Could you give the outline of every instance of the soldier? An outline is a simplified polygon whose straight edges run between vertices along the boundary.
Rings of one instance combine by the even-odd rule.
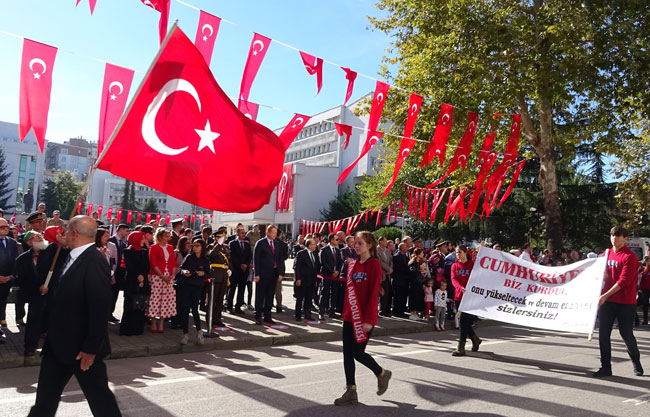
[[[222,313],[224,306],[224,297],[226,293],[231,272],[230,267],[230,256],[229,251],[225,242],[227,229],[225,226],[219,228],[215,235],[216,241],[212,245],[208,247],[208,257],[210,264],[210,278],[214,287],[212,291],[208,287],[207,294],[208,301],[206,305],[210,306],[210,294],[213,294],[212,307],[212,327],[224,327],[225,325],[222,320]]]

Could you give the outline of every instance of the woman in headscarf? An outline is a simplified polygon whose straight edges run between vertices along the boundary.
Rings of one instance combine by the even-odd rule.
[[[139,231],[135,231],[129,234],[128,239],[129,246],[123,251],[123,260],[126,271],[124,295],[124,303],[123,314],[120,326],[120,335],[139,335],[143,334],[146,319],[145,314],[146,308],[150,294],[150,287],[147,277],[149,270],[149,256],[148,251],[149,243],[145,237],[145,233]]]

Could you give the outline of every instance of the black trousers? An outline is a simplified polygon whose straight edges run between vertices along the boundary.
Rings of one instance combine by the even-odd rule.
[[[460,342],[466,342],[467,338],[472,338],[475,334],[472,326],[477,316],[470,314],[461,312],[460,319]]]
[[[180,285],[177,287],[179,300],[177,300],[177,304],[180,305],[180,310],[178,313],[180,320],[181,327],[184,333],[188,333],[189,329],[189,314],[191,310],[193,316],[194,324],[197,330],[201,330],[201,320],[199,314],[199,301],[202,291],[202,287],[190,285]]]
[[[10,282],[5,284],[0,284],[0,320],[6,320],[6,309],[7,299],[10,292],[11,286]]]
[[[210,295],[211,291],[209,286],[207,291],[208,297],[208,304],[208,309],[211,301],[212,303],[212,318],[211,325],[214,326],[218,322],[222,322],[222,314],[224,307],[224,296],[228,290],[227,283],[216,283],[215,281],[213,290],[214,292],[214,300],[210,300]],[[208,318],[209,310],[206,313],[206,322]],[[232,283],[231,286],[232,289]]]
[[[604,368],[611,368],[611,333],[615,319],[618,321],[619,332],[626,345],[628,354],[634,363],[639,362],[640,356],[636,340],[633,334],[633,324],[635,316],[636,305],[632,304],[623,304],[610,302],[606,302],[599,308],[599,343],[601,358],[601,366]]]
[[[117,417],[121,414],[115,398],[108,386],[108,379],[105,364],[102,359],[96,357],[92,366],[86,371],[81,371],[79,361],[67,365],[60,362],[50,353],[46,353],[42,359],[40,370],[35,405],[30,409],[29,417],[46,417],[55,416],[63,391],[71,377],[75,376],[87,400],[93,416]]]
[[[299,287],[294,286],[295,291],[296,295],[295,316],[297,318],[301,318],[304,310],[305,317],[311,317],[311,310],[312,300],[314,295],[315,289],[315,283],[310,283],[305,286],[305,282],[301,282],[301,286]]]
[[[393,295],[392,293],[391,278],[386,276],[386,279],[380,283],[384,291],[384,295],[380,297],[380,311],[385,315],[391,314],[391,308]]]
[[[368,339],[367,341],[361,343],[357,343],[354,334],[353,326],[351,322],[344,321],[343,324],[342,337],[343,345],[344,367],[346,382],[347,385],[356,385],[355,378],[355,360],[359,362],[368,368],[377,376],[381,375],[382,369],[373,358],[369,354],[365,352],[366,347],[371,335],[372,330],[367,333]]]
[[[112,294],[112,308],[111,312],[113,313],[115,310],[117,300],[119,295],[120,287],[117,283],[111,286]]]
[[[647,290],[642,290],[639,301],[642,306],[643,312],[643,319],[644,323],[648,323],[648,313],[650,302],[650,290],[646,289]]]
[[[16,294],[15,305],[16,321],[24,319],[26,314],[25,305],[27,302],[27,298],[23,289],[18,289]]]
[[[327,313],[331,314],[335,313],[337,305],[339,289],[339,282],[334,280],[326,279],[321,279],[321,286],[320,296],[319,311],[321,315]]]
[[[252,304],[253,287],[252,283],[254,282],[246,280],[247,296],[247,304],[250,305]]]
[[[409,290],[408,285],[392,285],[393,293],[393,314],[402,314],[406,311],[406,307]]]
[[[228,289],[227,302],[227,306],[229,309],[233,308],[233,303],[235,308],[240,309],[244,304],[245,297],[244,296],[244,292],[246,288],[247,282],[247,275],[243,272],[241,273],[233,274],[231,277],[231,281],[230,286]],[[235,293],[237,293],[236,303],[235,301]]]
[[[264,317],[264,319],[271,319],[272,315],[273,300],[274,298],[278,278],[277,269],[274,269],[272,276],[266,276],[260,279],[256,284],[255,307],[255,317],[258,318]]]
[[[27,320],[25,333],[24,346],[25,351],[32,351],[37,348],[41,333],[43,329],[43,311],[45,303],[45,296],[35,295],[29,298],[29,306],[27,316]]]

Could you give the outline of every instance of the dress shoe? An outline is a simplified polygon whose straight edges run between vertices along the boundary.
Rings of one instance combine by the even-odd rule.
[[[605,377],[612,376],[612,372],[611,368],[607,368],[601,367],[600,369],[592,374],[593,377]]]
[[[113,315],[111,315],[111,317],[107,320],[111,323],[118,323],[121,321],[118,319]]]
[[[221,321],[217,321],[213,323],[213,327],[226,327],[226,325]]]
[[[644,371],[640,361],[636,362],[634,362],[634,372],[635,376],[642,376],[644,375]]]
[[[262,325],[262,319],[258,317],[255,317],[255,323],[258,325]]]
[[[295,317],[295,321],[300,322],[302,321],[302,318],[300,317]]]
[[[325,322],[326,320],[325,315],[323,314],[319,314],[318,318],[320,319],[318,320]]]
[[[282,313],[283,311],[284,310],[280,307],[277,307],[276,309],[276,313]]]
[[[270,318],[267,319],[264,319],[264,323],[271,325],[277,324]]]
[[[235,308],[233,311],[234,314],[239,315],[245,315],[245,312],[240,309],[242,308]]]
[[[23,319],[18,319],[20,320],[17,320],[16,324],[19,326],[25,326],[25,323]]]

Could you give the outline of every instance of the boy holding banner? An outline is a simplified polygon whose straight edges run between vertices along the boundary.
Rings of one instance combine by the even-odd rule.
[[[636,340],[633,334],[633,323],[635,316],[638,261],[636,255],[624,244],[628,239],[628,230],[621,226],[614,226],[610,232],[610,239],[613,247],[608,251],[607,265],[602,293],[599,300],[599,343],[601,358],[601,368],[592,375],[596,377],[612,376],[611,361],[611,343],[610,338],[614,321],[618,320],[619,332],[626,345],[628,353],[634,365],[634,374],[641,377],[644,373],[640,360],[640,355]]]

